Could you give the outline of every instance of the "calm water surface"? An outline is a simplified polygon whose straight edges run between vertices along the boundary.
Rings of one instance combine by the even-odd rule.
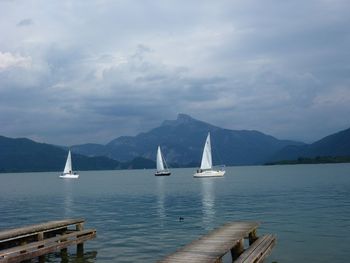
[[[155,177],[152,170],[107,171],[97,171],[81,172],[79,180],[63,180],[58,178],[58,173],[0,174],[0,230],[18,226],[65,218],[83,217],[87,220],[86,228],[97,228],[97,238],[85,244],[85,262],[153,262],[210,230],[228,221],[250,220],[263,222],[258,233],[276,233],[279,242],[266,262],[347,262],[350,257],[350,164],[338,164],[336,165],[316,165],[233,167],[228,168],[224,178],[192,179],[193,169],[173,169],[171,177]],[[71,249],[69,262],[83,262],[75,259],[75,249]],[[58,255],[50,255],[47,260],[51,262],[60,262]],[[179,216],[184,217],[183,223],[178,220]]]

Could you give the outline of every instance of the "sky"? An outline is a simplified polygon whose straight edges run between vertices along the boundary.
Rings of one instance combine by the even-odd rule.
[[[155,0],[62,0],[58,1],[36,0],[0,0],[0,135],[11,137],[26,137],[42,142],[64,145],[87,143],[107,143],[114,138],[124,135],[135,135],[158,126],[166,119],[175,119],[178,113],[186,113],[193,117],[224,128],[239,130],[257,130],[281,139],[291,139],[312,142],[330,134],[350,127],[350,1],[346,0],[226,0],[211,1]]]

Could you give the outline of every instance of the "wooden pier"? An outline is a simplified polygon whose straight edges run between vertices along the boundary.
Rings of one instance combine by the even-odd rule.
[[[45,261],[44,254],[52,253],[60,250],[62,256],[67,253],[67,247],[73,245],[77,245],[77,254],[83,254],[83,242],[93,238],[96,236],[96,229],[90,229],[84,230],[83,227],[85,222],[84,219],[68,219],[66,220],[52,221],[45,223],[8,230],[0,232],[0,263],[18,262],[38,257],[40,262]]]
[[[194,241],[158,262],[165,263],[173,263],[186,262],[197,263],[221,262],[223,257],[230,252],[232,258],[232,262],[237,263],[257,263],[262,262],[264,258],[268,256],[271,252],[276,240],[275,236],[270,234],[259,237],[257,235],[257,228],[260,223],[252,222],[231,222],[233,223],[228,223],[219,228],[212,231],[206,235]],[[248,244],[245,249],[245,238]]]

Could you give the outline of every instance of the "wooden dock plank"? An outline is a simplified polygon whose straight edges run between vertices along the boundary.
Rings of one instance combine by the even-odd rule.
[[[7,253],[4,255],[0,254],[0,263],[8,263],[17,262],[30,259],[36,257],[50,253],[55,252],[59,250],[67,247],[71,245],[75,245],[86,241],[95,237],[96,235],[96,231],[87,230],[85,231],[79,231],[78,236],[74,233],[68,234],[72,236],[65,235],[58,237],[52,238],[45,241],[49,242],[41,241],[31,243],[31,244],[18,247],[13,253]],[[77,238],[72,238],[73,236]]]
[[[7,249],[3,250],[0,250],[0,258],[5,257],[11,254],[18,253],[22,251],[27,251],[32,249],[36,249],[42,247],[55,243],[57,243],[66,239],[71,239],[73,238],[80,239],[78,238],[88,235],[96,236],[96,230],[92,229],[87,229],[89,230],[77,231],[65,235],[61,235],[56,237],[50,238],[40,241],[28,243],[28,244]]]
[[[79,218],[77,219],[73,219],[59,220],[8,230],[0,232],[0,263],[18,262],[40,256],[60,250],[66,250],[69,245],[77,245],[77,253],[83,253],[83,242],[93,238],[96,236],[96,230],[94,229],[83,230],[84,221],[86,220]]]
[[[2,242],[6,242],[14,238],[18,239],[19,238],[28,236],[38,234],[39,232],[52,231],[72,225],[82,223],[84,222],[84,219],[80,218],[78,219],[71,219],[52,221],[40,224],[33,225],[29,226],[3,231],[0,232],[0,243]]]
[[[184,247],[179,249],[174,253],[166,257],[158,262],[168,262],[166,263],[175,262],[214,262],[218,260],[223,256],[234,246],[244,238],[247,238],[251,232],[256,230],[260,223],[254,222],[233,222],[223,225],[223,226],[212,231],[208,234],[198,239],[193,241]]]
[[[240,255],[238,259],[233,262],[236,263],[249,263],[251,262],[258,263],[263,261],[265,257],[266,257],[270,254],[272,249],[275,244],[275,240],[276,240],[275,236],[269,234],[263,236],[259,238],[246,250]]]

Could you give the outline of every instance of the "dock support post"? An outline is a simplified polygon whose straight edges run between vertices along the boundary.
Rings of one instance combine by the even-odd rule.
[[[43,232],[39,232],[37,238],[38,241],[44,240],[44,234]],[[41,255],[43,256],[39,256],[39,263],[44,263],[45,261],[45,255]],[[43,245],[41,246],[40,247],[40,248],[45,246]]]
[[[43,256],[39,256],[39,263],[45,263],[46,262],[46,258],[45,255],[41,255]]]
[[[23,246],[27,244],[28,243],[24,240],[22,240],[19,242],[20,246]],[[20,253],[24,253],[27,251],[25,250],[21,250]]]
[[[77,243],[77,255],[79,256],[83,256],[84,252],[84,245],[83,243],[79,243],[78,245]],[[78,231],[82,231],[84,227],[84,223],[78,223],[76,226],[76,230]]]
[[[63,262],[67,262],[68,252],[66,251],[68,251],[66,247],[65,247],[61,249],[60,252],[61,257],[62,261]],[[62,239],[61,242],[67,241],[66,240],[66,239]]]
[[[84,227],[84,223],[82,222],[77,224],[76,225],[76,230],[78,231],[82,231]]]
[[[77,255],[78,257],[82,257],[84,254],[84,244],[82,243],[78,244],[77,245]]]
[[[236,244],[231,250],[232,261],[233,261],[239,257],[242,252],[243,254],[244,248],[244,239],[240,239],[242,240],[239,240]]]
[[[253,231],[249,233],[249,238],[248,236],[249,240],[249,245],[252,245],[258,238],[256,231],[256,229],[253,230]]]
[[[61,259],[61,263],[65,263],[68,262],[68,255],[67,248],[63,248],[65,249],[61,249],[60,253]]]

